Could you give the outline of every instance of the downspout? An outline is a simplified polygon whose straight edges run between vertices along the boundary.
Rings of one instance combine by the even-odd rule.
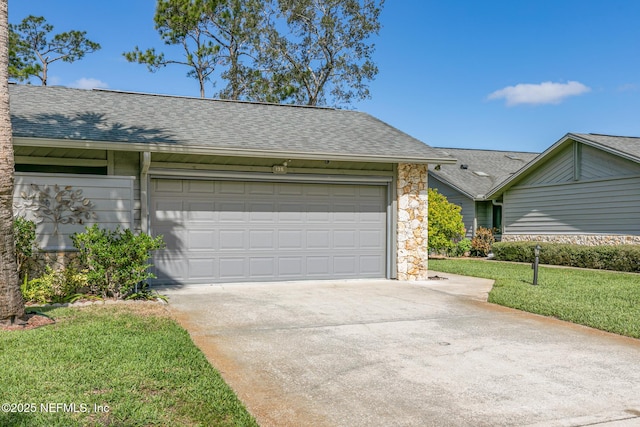
[[[477,195],[476,197],[471,198],[473,205],[474,211],[471,236],[472,239],[476,237],[476,233],[479,226],[478,221],[479,210],[478,207],[478,202],[486,201],[486,200],[482,194],[481,195]],[[485,211],[486,211],[486,207],[485,206]],[[486,212],[484,213],[486,216]]]
[[[140,152],[140,195],[141,217],[141,231],[148,234],[150,229],[149,218],[149,205],[148,191],[149,181],[148,174],[151,162],[151,152]]]

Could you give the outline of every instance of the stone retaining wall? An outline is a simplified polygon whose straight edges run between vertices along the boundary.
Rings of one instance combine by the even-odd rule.
[[[610,245],[633,244],[640,244],[640,236],[624,235],[518,235],[502,234],[501,242],[513,242],[532,241],[552,243],[578,244],[587,246]]]
[[[397,175],[398,214],[397,255],[397,280],[428,280],[428,250],[427,246],[428,232],[428,205],[427,164],[399,164]]]

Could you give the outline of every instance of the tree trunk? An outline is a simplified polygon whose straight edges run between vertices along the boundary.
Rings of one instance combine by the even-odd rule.
[[[41,78],[42,84],[43,86],[47,86],[47,78],[48,68],[48,64],[45,59],[45,61],[43,63],[42,74]]]
[[[13,198],[14,176],[14,158],[12,140],[12,132],[9,105],[8,70],[8,0],[0,0],[0,323],[12,323],[17,320],[25,317],[25,309],[19,283],[15,253],[15,244],[13,228]]]

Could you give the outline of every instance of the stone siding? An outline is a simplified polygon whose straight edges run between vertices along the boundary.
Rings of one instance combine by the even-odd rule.
[[[427,165],[417,164],[399,164],[397,175],[398,214],[397,253],[397,280],[428,280],[428,248],[427,244],[428,234],[428,212]]]
[[[626,235],[518,235],[502,234],[501,242],[511,242],[534,241],[552,243],[556,243],[575,244],[588,246],[609,245],[634,244],[640,244],[640,236]]]

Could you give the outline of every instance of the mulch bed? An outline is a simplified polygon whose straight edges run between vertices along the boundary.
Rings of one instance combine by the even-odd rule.
[[[27,316],[26,323],[22,324],[16,324],[8,326],[0,324],[0,331],[5,331],[28,330],[33,329],[55,323],[55,321],[49,317],[36,313],[28,313]]]

